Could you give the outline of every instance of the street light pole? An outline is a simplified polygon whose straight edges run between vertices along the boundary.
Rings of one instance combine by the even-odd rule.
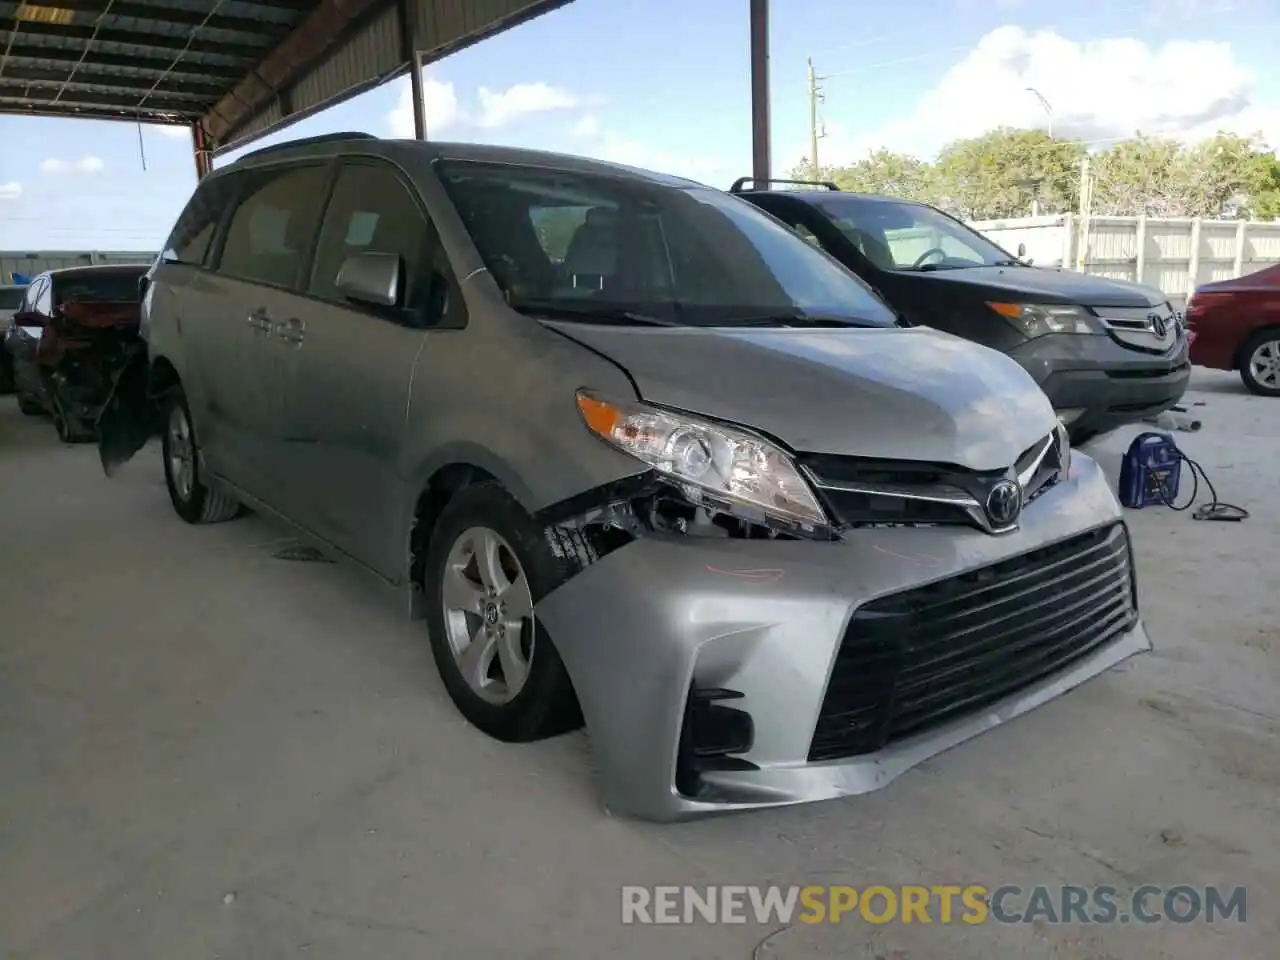
[[[1033,87],[1026,87],[1026,91],[1032,93],[1038,100],[1045,111],[1047,116],[1047,132],[1050,139],[1053,139],[1053,110],[1050,104],[1040,91]]]

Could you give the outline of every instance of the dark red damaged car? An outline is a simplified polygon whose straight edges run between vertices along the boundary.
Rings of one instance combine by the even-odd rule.
[[[1198,286],[1185,311],[1191,337],[1190,358],[1193,364],[1214,369],[1238,371],[1247,389],[1258,395],[1280,397],[1280,265],[1275,265],[1241,277]]]
[[[34,415],[51,414],[61,439],[70,442],[87,442],[97,439],[97,421],[116,381],[135,352],[144,348],[139,336],[140,314],[139,280],[149,268],[147,264],[73,267],[45,272],[32,279],[22,303],[5,332],[5,347],[13,356],[15,386],[22,412]]]

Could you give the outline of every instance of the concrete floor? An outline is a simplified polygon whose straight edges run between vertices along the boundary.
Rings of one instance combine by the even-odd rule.
[[[404,621],[357,576],[340,566],[273,559],[287,534],[256,517],[204,529],[184,525],[170,512],[156,455],[148,452],[108,482],[91,448],[59,446],[49,424],[20,416],[11,397],[0,400],[0,956],[15,958],[481,958],[885,958],[889,960],[1032,958],[1275,957],[1280,865],[1280,403],[1246,396],[1233,375],[1196,372],[1204,432],[1178,438],[1209,469],[1223,496],[1255,511],[1246,524],[1203,524],[1162,509],[1134,513],[1144,613],[1159,650],[914,771],[879,793],[862,798],[666,827],[615,820],[600,809],[584,735],[521,747],[490,742],[459,719],[436,677],[420,625]],[[1135,927],[866,926],[622,926],[619,889],[624,884],[946,883],[1247,885],[1246,924]],[[1113,474],[1130,430],[1094,450]]]

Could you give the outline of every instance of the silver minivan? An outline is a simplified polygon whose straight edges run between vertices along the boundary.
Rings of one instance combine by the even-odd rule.
[[[920,761],[1052,698],[1150,645],[1139,618],[1131,546],[1118,504],[1097,464],[1072,449],[1046,397],[1017,363],[992,350],[924,327],[906,328],[854,274],[749,203],[697,183],[591,160],[513,149],[378,139],[351,133],[261,149],[202,181],[143,285],[144,356],[124,378],[99,426],[109,471],[159,431],[168,491],[177,514],[192,524],[232,519],[244,506],[280,517],[316,545],[401,590],[424,624],[445,689],[475,727],[509,742],[549,736],[585,723],[609,807],[625,814],[662,820],[875,790]]]

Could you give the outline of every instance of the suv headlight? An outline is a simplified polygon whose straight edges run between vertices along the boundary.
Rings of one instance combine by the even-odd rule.
[[[1099,334],[1104,332],[1085,308],[1073,305],[1029,304],[993,302],[988,304],[995,312],[1011,322],[1028,337],[1032,338],[1049,334]]]
[[[577,392],[577,406],[590,431],[684,487],[696,503],[705,497],[750,520],[754,514],[807,527],[827,525],[828,521],[813,492],[787,453],[760,436],[681,413],[677,414],[641,403],[606,400],[587,391]]]

